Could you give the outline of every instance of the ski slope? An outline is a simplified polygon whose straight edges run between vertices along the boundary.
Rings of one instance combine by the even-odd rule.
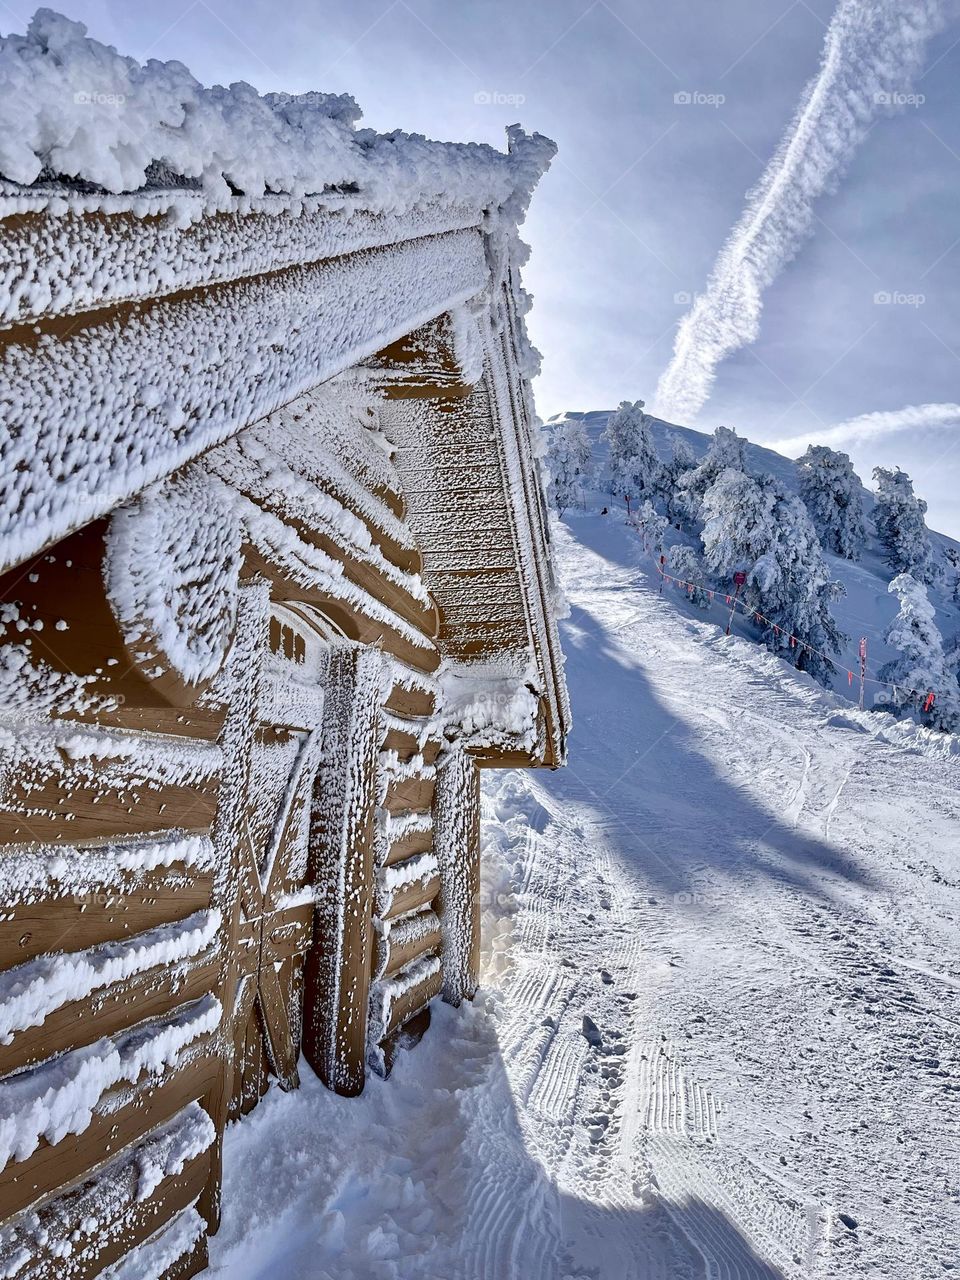
[[[831,604],[831,611],[843,637],[840,651],[834,658],[839,671],[833,678],[833,688],[841,697],[857,699],[858,689],[847,684],[846,670],[859,671],[858,651],[861,636],[867,640],[868,670],[874,674],[888,661],[898,656],[883,637],[898,610],[898,600],[887,591],[893,573],[886,563],[872,526],[874,494],[864,487],[863,502],[869,531],[860,561],[853,563],[825,550],[824,555],[831,576],[843,585],[845,595]],[[746,464],[752,474],[771,474],[791,493],[798,493],[796,462],[773,450],[744,439]],[[665,460],[671,456],[671,436],[683,439],[698,460],[706,453],[711,437],[706,433],[651,417],[651,433],[658,456]],[[936,623],[946,641],[960,633],[960,608],[952,596],[955,572],[950,568],[941,584],[929,588],[929,597],[936,610]],[[575,418],[583,422],[601,478],[608,451],[603,435],[611,410],[598,410],[558,415],[549,421],[551,426],[565,418]],[[940,561],[945,564],[943,552],[960,550],[960,543],[932,529],[929,536]],[[587,510],[600,510],[605,503],[616,508],[617,502],[601,489],[593,489],[585,495]],[[668,529],[664,540],[667,548],[674,542],[687,542],[700,551],[700,538]],[[866,706],[885,691],[877,684],[867,689]],[[746,624],[736,623],[738,633],[755,639],[755,632]]]
[[[213,1243],[214,1273],[234,1280],[339,1278],[407,1280],[735,1280],[761,1278],[931,1280],[958,1265],[960,839],[957,740],[853,709],[760,648],[691,613],[649,581],[637,537],[619,518],[590,515],[557,529],[559,561],[571,608],[563,630],[575,719],[570,767],[557,773],[487,774],[485,782],[485,991],[469,1009],[438,1008],[427,1040],[358,1100],[336,1099],[307,1077],[299,1094],[272,1093],[226,1140],[225,1223]]]

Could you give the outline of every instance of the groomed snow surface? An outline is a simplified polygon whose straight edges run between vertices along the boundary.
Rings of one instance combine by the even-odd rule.
[[[569,768],[562,772],[485,775],[485,989],[474,1005],[457,1012],[437,1002],[428,1038],[358,1100],[338,1100],[306,1073],[299,1093],[270,1092],[255,1114],[227,1133],[224,1227],[212,1242],[214,1274],[234,1280],[350,1280],[584,1280],[808,1277],[931,1280],[958,1266],[958,912],[960,805],[953,740],[917,732],[841,702],[772,656],[655,592],[634,534],[617,517],[581,516],[559,531],[561,567],[572,609],[563,634],[576,722]]]

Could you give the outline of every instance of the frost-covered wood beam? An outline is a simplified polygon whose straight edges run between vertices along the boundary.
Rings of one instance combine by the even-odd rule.
[[[110,197],[83,195],[63,189],[50,191],[18,190],[0,180],[0,276],[6,285],[0,297],[0,323],[3,327],[159,298],[186,291],[250,278],[426,237],[481,226],[483,210],[475,205],[437,201],[393,215],[356,209],[351,201],[333,196],[292,208],[289,199],[267,196],[256,203],[235,201],[236,209],[202,217],[205,197],[191,191]],[[171,209],[179,209],[180,217],[170,217]]]
[[[213,837],[216,856],[213,900],[222,915],[222,959],[215,991],[226,1016],[219,1035],[217,1072],[204,1102],[214,1126],[209,1175],[199,1207],[211,1232],[216,1230],[220,1222],[223,1136],[232,1096],[236,1064],[232,1029],[242,970],[239,956],[241,844],[246,823],[251,760],[258,705],[262,698],[263,670],[269,635],[269,599],[267,583],[255,579],[240,586],[236,626],[228,662],[215,683],[211,696],[225,705],[226,715],[219,743],[225,761]]]
[[[442,930],[443,998],[454,1005],[473,997],[479,983],[480,945],[480,819],[479,776],[475,761],[459,742],[450,747],[438,770],[434,806],[434,848],[439,870],[440,885],[439,914]]]
[[[486,282],[488,272],[481,233],[464,229],[159,299],[13,327],[0,336],[0,568],[17,564],[77,527],[106,512],[207,449],[476,293]]]
[[[555,767],[564,763],[571,718],[556,620],[563,596],[554,574],[544,490],[540,474],[532,427],[536,420],[528,371],[533,360],[537,369],[539,357],[531,348],[516,304],[518,298],[527,298],[512,270],[501,285],[494,312],[496,318],[484,336],[506,470],[511,479],[510,492],[520,549],[520,570],[524,585],[524,596],[538,673],[542,684],[546,750],[544,760]]]
[[[302,1048],[308,1062],[328,1087],[347,1096],[361,1093],[365,1077],[368,998],[372,949],[372,919],[374,892],[374,817],[376,808],[378,754],[383,734],[382,705],[386,691],[385,660],[379,650],[344,647],[333,650],[327,687],[324,732],[325,752],[318,779],[312,816],[309,876],[319,891],[312,948],[306,956]]]

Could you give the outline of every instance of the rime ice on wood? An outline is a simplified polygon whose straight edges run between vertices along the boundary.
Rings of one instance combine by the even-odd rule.
[[[444,998],[455,1004],[473,995],[479,979],[479,837],[478,777],[476,765],[460,743],[450,750],[439,772],[435,803],[435,849],[440,871],[443,947]]]

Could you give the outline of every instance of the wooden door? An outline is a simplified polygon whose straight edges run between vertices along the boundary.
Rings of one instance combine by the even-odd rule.
[[[303,961],[313,937],[314,894],[307,882],[307,846],[311,792],[319,758],[321,732],[322,692],[289,685],[278,675],[268,680],[267,702],[253,740],[249,764],[247,807],[239,844],[239,883],[233,950],[236,978],[232,1012],[234,1051],[233,1082],[228,1113],[232,1119],[253,1109],[273,1076],[283,1089],[293,1089],[299,1084],[297,1065],[301,1038]]]

